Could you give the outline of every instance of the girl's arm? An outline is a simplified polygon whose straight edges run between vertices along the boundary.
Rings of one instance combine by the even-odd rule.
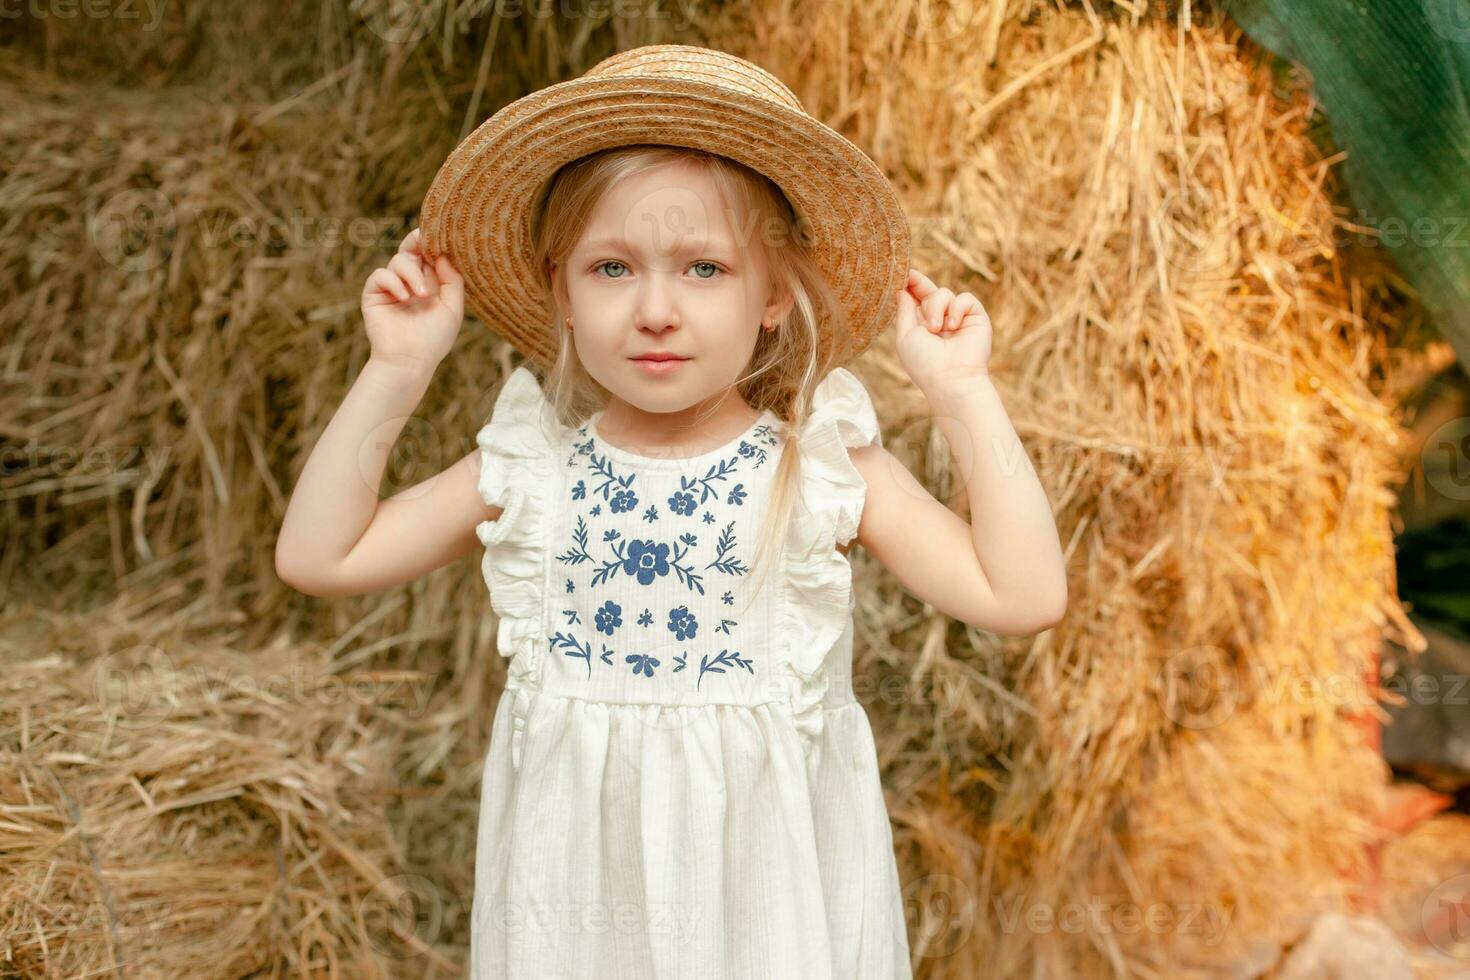
[[[911,272],[908,288],[900,293],[899,342],[901,360],[926,394],[967,491],[972,522],[968,523],[932,496],[896,458],[878,445],[852,450],[851,457],[868,486],[857,539],[913,594],[967,624],[1005,635],[1031,635],[1057,624],[1065,613],[1067,598],[1065,564],[1053,515],[1043,487],[988,375],[990,324],[974,296],[938,289],[918,272]],[[929,329],[916,329],[920,311]]]
[[[276,548],[275,568],[282,581],[306,594],[325,597],[365,594],[399,585],[473,552],[479,545],[474,526],[499,517],[500,509],[485,504],[478,495],[478,449],[418,484],[381,501],[378,494],[388,455],[427,387],[429,376],[370,359],[313,449],[290,500]]]
[[[372,350],[370,358],[310,454],[291,497],[276,546],[275,561],[278,577],[299,591],[318,596],[355,595],[384,589],[407,581],[472,552],[479,544],[474,527],[482,521],[497,519],[501,510],[485,504],[478,495],[478,449],[423,482],[380,501],[379,490],[387,459],[403,427],[424,395],[437,365],[451,347],[463,316],[462,281],[446,257],[432,270],[422,259],[416,230],[407,237],[392,260],[370,276],[363,292],[363,312]]]

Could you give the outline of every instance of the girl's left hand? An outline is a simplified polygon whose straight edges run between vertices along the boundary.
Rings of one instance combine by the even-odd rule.
[[[941,391],[987,376],[992,342],[991,320],[980,302],[971,292],[954,294],[951,290],[939,287],[916,269],[910,269],[906,287],[898,292],[897,347],[900,361],[918,386],[927,393]]]

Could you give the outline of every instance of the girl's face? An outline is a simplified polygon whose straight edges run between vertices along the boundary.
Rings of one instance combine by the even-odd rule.
[[[770,303],[770,286],[754,221],[733,225],[715,181],[695,167],[673,163],[622,179],[599,201],[578,244],[562,263],[577,355],[589,374],[627,406],[610,403],[606,416],[621,427],[666,432],[688,422],[705,403],[729,391],[750,360],[763,320],[775,323],[791,303]],[[707,421],[713,427],[750,411],[736,390]],[[656,367],[645,355],[668,352],[681,358]],[[652,414],[675,417],[654,420]]]

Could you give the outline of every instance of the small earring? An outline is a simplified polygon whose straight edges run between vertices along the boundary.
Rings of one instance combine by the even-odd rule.
[[[566,328],[569,330],[573,329],[573,325],[571,316],[567,316],[565,319]]]

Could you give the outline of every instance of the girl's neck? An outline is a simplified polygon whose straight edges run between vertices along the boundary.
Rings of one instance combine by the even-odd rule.
[[[691,456],[722,446],[749,428],[761,413],[750,405],[733,389],[726,395],[718,395],[682,410],[668,413],[647,412],[614,397],[598,417],[597,430],[604,440],[617,448],[634,453],[672,450]],[[701,418],[703,413],[710,413],[707,418]]]

